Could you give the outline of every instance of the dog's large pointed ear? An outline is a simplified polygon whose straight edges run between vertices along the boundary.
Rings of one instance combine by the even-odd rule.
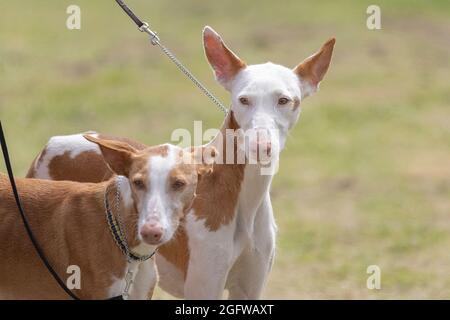
[[[85,139],[97,144],[100,148],[104,159],[107,164],[113,172],[119,175],[128,176],[133,156],[137,153],[137,150],[128,144],[124,142],[111,140],[101,139],[94,137],[90,135],[83,135]]]
[[[226,46],[219,34],[214,31],[210,26],[206,26],[203,31],[203,40],[205,53],[210,64],[214,71],[217,81],[223,85],[228,90],[230,90],[230,83],[239,71],[246,67],[245,61],[243,61]]]
[[[306,59],[292,70],[296,73],[300,80],[302,99],[312,94],[317,91],[319,85],[327,71],[331,61],[335,40],[336,39],[332,38],[325,43],[319,51]]]

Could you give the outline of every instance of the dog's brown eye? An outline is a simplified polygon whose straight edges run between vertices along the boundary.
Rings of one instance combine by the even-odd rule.
[[[290,100],[287,98],[281,98],[278,100],[278,104],[281,105],[286,105]]]
[[[138,189],[144,189],[145,187],[144,181],[140,179],[137,179],[133,180],[133,185]]]
[[[242,98],[239,98],[240,103],[243,105],[249,105],[250,103],[248,99],[249,98],[244,97],[240,97]]]
[[[179,190],[183,189],[186,185],[186,182],[182,180],[178,179],[173,182],[172,187],[175,190]]]

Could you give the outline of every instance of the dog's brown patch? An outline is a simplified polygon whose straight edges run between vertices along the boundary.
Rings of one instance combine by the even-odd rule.
[[[70,157],[70,151],[66,151],[64,154],[53,157],[48,164],[48,171],[52,180],[66,180],[82,182],[100,182],[108,179],[112,177],[113,173],[105,164],[102,156],[94,151],[86,151],[81,153],[74,157]]]
[[[165,259],[182,271],[184,278],[186,278],[187,274],[188,267],[190,255],[188,244],[188,236],[185,229],[182,223],[178,228],[173,238],[167,243],[162,246],[158,249],[158,253],[162,255]]]
[[[205,219],[205,226],[211,231],[219,230],[220,226],[229,224],[235,216],[235,211],[241,186],[244,176],[245,164],[235,164],[214,164],[212,173],[204,178],[198,183],[197,190],[198,197],[193,205],[194,213],[198,219]],[[226,138],[226,129],[238,130],[239,126],[234,117],[233,112],[230,113],[221,129],[222,137]],[[227,159],[227,150],[226,143],[223,143],[221,155],[223,159]],[[236,140],[234,140],[234,149],[235,161],[237,156],[237,147]]]

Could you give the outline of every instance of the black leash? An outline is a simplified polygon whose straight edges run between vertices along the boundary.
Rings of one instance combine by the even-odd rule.
[[[125,12],[135,23],[138,27],[139,28],[141,28],[144,24],[134,13],[122,0],[116,0],[116,1],[118,4]]]
[[[33,234],[27,218],[23,209],[18,192],[15,181],[11,164],[7,147],[7,145],[1,121],[0,122],[0,141],[5,163],[9,178],[10,182],[17,206],[27,233],[29,238],[33,245],[41,260],[52,276],[58,284],[72,299],[77,300],[82,300],[74,294],[66,285],[53,268],[46,257],[42,249]],[[119,296],[113,297],[106,300],[123,300],[122,294]]]
[[[0,138],[1,146],[7,171],[12,189],[18,209],[20,214],[27,233],[33,245],[41,260],[58,284],[69,296],[75,300],[80,300],[65,284],[50,264],[45,255],[42,249],[35,238],[30,227],[28,220],[24,212],[17,189],[9,156],[5,137],[2,126],[1,121],[0,122]]]

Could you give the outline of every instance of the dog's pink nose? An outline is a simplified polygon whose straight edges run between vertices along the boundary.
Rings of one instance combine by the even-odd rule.
[[[141,227],[140,234],[143,239],[146,243],[154,245],[159,243],[163,235],[163,229],[159,223],[155,222],[150,222],[145,224]]]

